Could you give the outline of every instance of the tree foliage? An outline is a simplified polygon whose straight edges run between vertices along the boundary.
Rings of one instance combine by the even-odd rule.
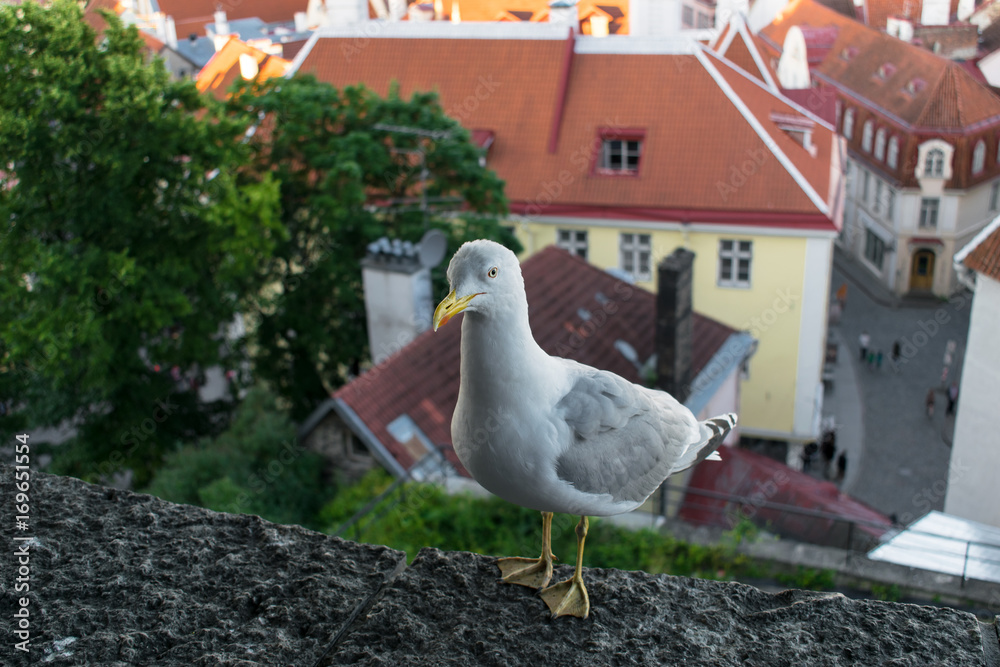
[[[98,37],[83,19],[79,3],[57,0],[44,8],[34,3],[0,7],[0,170],[0,366],[0,399],[15,409],[0,422],[2,433],[30,426],[54,425],[67,418],[76,419],[78,436],[56,460],[58,470],[84,476],[128,466],[134,469],[141,483],[175,441],[210,430],[212,414],[168,375],[167,368],[204,368],[221,360],[220,330],[244,307],[243,297],[259,290],[259,260],[283,234],[277,216],[277,184],[270,174],[249,171],[250,148],[240,140],[248,127],[247,117],[224,113],[187,81],[171,81],[160,60],[147,65],[138,32],[107,13],[108,29]]]
[[[157,473],[147,491],[169,501],[196,505],[219,511],[257,515],[278,523],[292,523],[315,527],[318,510],[336,493],[336,488],[323,479],[323,458],[316,453],[303,450],[297,441],[295,428],[286,414],[277,409],[274,395],[260,387],[248,392],[235,415],[229,429],[215,438],[188,445],[169,455],[165,465]]]
[[[280,184],[281,219],[287,233],[264,268],[267,282],[275,287],[253,318],[255,333],[254,375],[269,382],[291,404],[293,417],[300,419],[346,379],[348,371],[367,358],[367,335],[360,265],[368,244],[383,236],[417,242],[429,224],[447,233],[451,253],[465,240],[488,237],[519,249],[513,235],[494,218],[507,210],[502,181],[481,164],[481,151],[469,141],[469,133],[445,115],[434,94],[417,94],[405,101],[393,90],[385,99],[362,87],[335,88],[307,75],[239,87],[229,103],[233,114],[249,113],[263,120],[252,141],[258,174],[273,174]],[[437,292],[445,288],[444,265],[435,272]],[[379,125],[419,129],[419,134],[380,129]],[[420,205],[422,193],[429,203],[426,216]]]

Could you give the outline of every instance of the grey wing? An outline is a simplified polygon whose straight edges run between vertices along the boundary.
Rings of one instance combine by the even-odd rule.
[[[557,409],[572,433],[573,441],[557,460],[556,472],[559,478],[570,483],[579,491],[611,495],[615,501],[643,502],[669,474],[690,443],[699,439],[699,426],[692,413],[668,394],[639,387],[612,373],[578,365],[577,376],[567,394],[557,403]]]

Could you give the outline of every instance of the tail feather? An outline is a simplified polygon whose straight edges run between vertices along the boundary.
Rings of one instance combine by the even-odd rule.
[[[717,450],[737,423],[737,416],[733,412],[712,418],[700,423],[703,439],[699,442],[689,447],[673,467],[672,474],[690,468],[704,460],[710,460],[714,461],[721,460]]]

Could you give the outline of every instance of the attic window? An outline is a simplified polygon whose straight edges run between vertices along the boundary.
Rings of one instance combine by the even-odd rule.
[[[905,92],[911,95],[914,95],[918,93],[923,89],[926,83],[923,79],[915,78],[907,83],[904,89]]]
[[[772,122],[780,129],[785,132],[787,136],[807,150],[810,154],[815,155],[815,148],[812,142],[812,135],[815,125],[813,121],[802,116],[773,112],[770,117]]]
[[[884,63],[878,68],[877,73],[877,78],[883,81],[887,79],[893,75],[896,71],[896,67],[890,63]]]
[[[842,50],[840,55],[843,60],[849,61],[858,54],[858,47],[849,46],[851,47],[846,47]]]
[[[643,145],[644,131],[601,130],[600,134],[601,140],[601,149],[596,166],[596,173],[603,175],[638,175]]]

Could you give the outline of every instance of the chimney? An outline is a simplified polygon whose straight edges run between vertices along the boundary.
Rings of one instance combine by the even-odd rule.
[[[246,80],[253,80],[259,74],[259,65],[255,57],[247,52],[239,55],[239,65],[242,78]]]
[[[165,24],[165,34],[166,38],[165,41],[168,47],[176,51],[178,45],[177,42],[177,37],[175,21],[172,16],[167,16]]]
[[[572,28],[575,32],[579,32],[579,22],[577,4],[576,0],[552,0],[549,4],[549,22],[553,24],[566,25]]]
[[[671,255],[663,259],[658,266],[658,289],[656,305],[656,319],[657,387],[668,392],[682,403],[687,399],[691,381],[692,351],[692,279],[694,252],[678,247]]]
[[[220,9],[214,13],[214,29],[215,35],[220,36],[229,35],[230,31],[228,22],[226,12]]]
[[[295,32],[306,32],[308,29],[308,13],[299,11],[301,12],[295,12],[293,16],[294,20],[294,26]]]
[[[369,245],[367,254],[361,264],[371,360],[377,364],[394,354],[431,326],[433,309],[430,269],[421,264],[418,247],[409,242],[391,241],[384,237]]]

